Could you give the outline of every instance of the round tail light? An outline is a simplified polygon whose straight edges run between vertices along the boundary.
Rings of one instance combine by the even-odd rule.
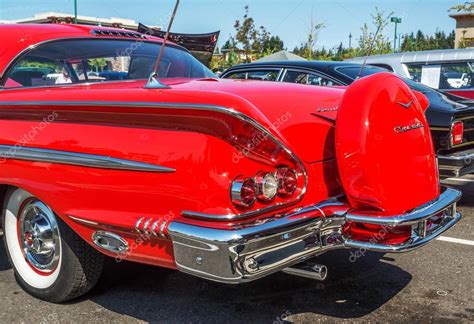
[[[257,190],[257,199],[264,201],[268,201],[273,199],[276,195],[278,191],[278,181],[274,173],[259,173],[256,178]]]
[[[240,177],[232,182],[231,191],[231,197],[232,201],[236,206],[243,207],[248,207],[252,206],[256,199],[257,193],[257,189],[255,180],[251,178],[244,178]]]
[[[284,167],[286,168],[279,168],[277,171],[278,185],[279,183],[278,194],[279,194],[283,196],[287,196],[292,195],[295,191],[297,187],[297,180],[298,180],[296,172],[294,170]]]

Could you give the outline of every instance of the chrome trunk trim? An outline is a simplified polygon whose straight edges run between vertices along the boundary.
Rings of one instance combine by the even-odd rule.
[[[104,169],[110,169],[136,171],[149,172],[154,172],[171,173],[177,170],[157,165],[122,159],[106,156],[80,153],[65,151],[28,147],[16,145],[0,145],[0,160],[5,159],[22,160],[38,162],[65,164]]]

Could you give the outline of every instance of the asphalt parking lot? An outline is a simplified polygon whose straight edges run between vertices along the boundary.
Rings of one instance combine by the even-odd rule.
[[[89,294],[83,298],[65,305],[54,305],[34,299],[22,291],[16,284],[2,244],[0,250],[0,323],[10,323],[129,322],[193,323],[198,322],[214,323],[255,322],[261,323],[367,321],[390,322],[404,322],[408,320],[423,322],[474,322],[474,175],[454,181],[449,180],[445,183],[464,190],[464,199],[459,206],[464,216],[461,222],[438,240],[416,251],[399,255],[370,253],[354,262],[350,262],[349,251],[336,251],[320,257],[318,261],[329,266],[329,277],[324,283],[279,273],[255,282],[239,286],[231,286],[209,282],[174,271],[127,263],[117,264],[113,261],[108,262],[100,284]]]

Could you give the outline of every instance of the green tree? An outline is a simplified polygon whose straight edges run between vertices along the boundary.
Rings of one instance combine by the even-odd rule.
[[[360,56],[370,55],[375,54],[384,54],[392,52],[392,46],[390,41],[388,37],[384,33],[385,30],[390,21],[390,17],[394,14],[392,12],[386,16],[385,15],[384,11],[380,11],[376,6],[375,13],[371,15],[372,19],[372,24],[376,31],[370,31],[368,25],[365,23],[361,29],[361,35],[359,39],[359,52]]]
[[[280,38],[279,36],[271,36],[268,41],[264,43],[264,50],[273,52],[278,52],[284,50],[284,43]]]
[[[237,19],[234,25],[236,32],[235,38],[242,46],[245,51],[246,55],[246,61],[250,61],[251,57],[252,51],[256,46],[253,43],[257,36],[257,31],[255,27],[254,19],[249,16],[249,7],[248,5],[244,7],[245,13],[242,21]]]
[[[444,31],[436,31],[432,36],[424,34],[420,29],[416,34],[416,37],[413,32],[403,36],[403,40],[401,46],[401,51],[418,51],[425,50],[446,49],[450,49],[454,48],[454,43],[455,35],[454,31],[453,31],[447,35]]]
[[[314,52],[319,34],[321,30],[325,28],[325,24],[323,23],[316,23],[313,18],[312,16],[308,30],[306,43],[302,46],[305,48],[303,55],[303,57],[309,60],[312,60],[314,56]]]
[[[234,27],[236,33],[234,36],[230,36],[229,40],[225,43],[222,49],[228,51],[228,61],[234,62],[235,58],[235,64],[240,63],[240,57],[238,54],[239,48],[245,50],[245,62],[249,62],[254,58],[259,58],[284,49],[284,42],[277,36],[272,36],[265,26],[256,27],[254,19],[250,15],[249,5],[244,7],[245,12],[242,20],[235,20]]]
[[[96,72],[100,72],[104,69],[103,68],[107,66],[107,62],[106,59],[102,58],[98,58],[94,59],[90,59],[88,60],[88,64],[92,67],[94,67]]]

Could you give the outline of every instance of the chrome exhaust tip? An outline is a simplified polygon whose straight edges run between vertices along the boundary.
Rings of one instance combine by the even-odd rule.
[[[119,236],[113,233],[101,231],[97,231],[92,235],[93,243],[100,248],[113,253],[122,253],[128,250],[128,244],[126,240]]]
[[[316,280],[320,281],[324,281],[326,279],[328,271],[327,267],[324,265],[316,264],[308,262],[305,262],[286,268],[281,271],[288,274],[297,276]]]

